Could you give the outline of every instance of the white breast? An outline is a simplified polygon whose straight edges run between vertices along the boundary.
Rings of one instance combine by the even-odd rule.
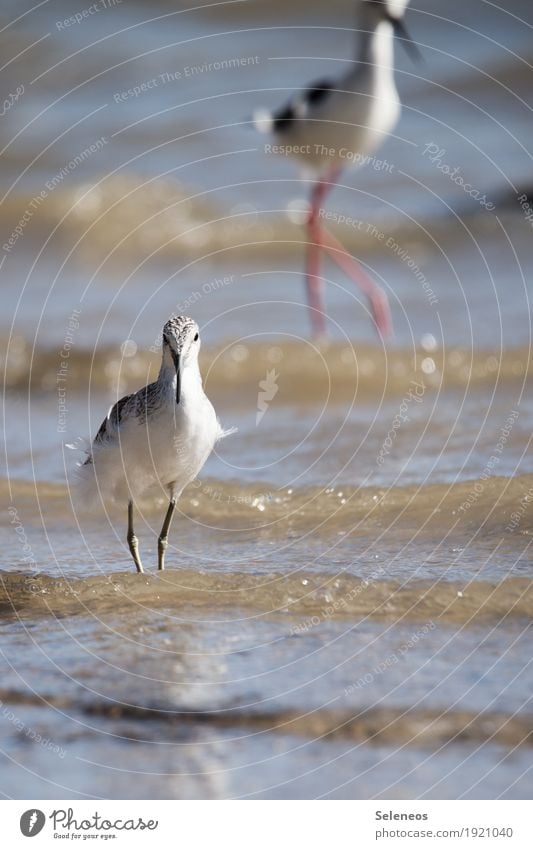
[[[334,89],[328,92],[327,96],[308,106],[305,114],[278,133],[276,140],[282,148],[280,152],[289,152],[310,167],[323,172],[335,166],[353,167],[360,164],[382,144],[397,122],[400,114],[401,105],[394,79],[393,56],[393,31],[389,22],[381,22],[373,34],[368,63],[356,64],[334,84]]]
[[[175,495],[179,496],[184,487],[196,477],[212,450],[220,432],[220,428],[213,407],[203,392],[182,396],[180,404],[171,403],[162,408],[158,415],[152,417],[149,428],[136,433],[131,433],[131,451],[138,459],[138,472],[136,476],[136,488],[142,491],[154,485],[164,488],[169,487]]]

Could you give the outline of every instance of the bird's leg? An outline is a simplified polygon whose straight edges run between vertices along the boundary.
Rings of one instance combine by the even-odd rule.
[[[392,333],[392,322],[388,298],[384,290],[373,281],[363,268],[346,250],[327,228],[321,226],[321,244],[333,260],[353,281],[368,298],[373,318],[378,329],[385,337]]]
[[[331,258],[353,281],[368,298],[373,318],[378,329],[384,335],[389,335],[393,329],[387,294],[370,277],[363,268],[346,250],[331,232],[321,223],[320,216],[321,207],[327,194],[336,183],[343,168],[335,167],[322,179],[315,184],[311,197],[311,209],[308,220],[309,244],[308,250],[307,283],[309,303],[312,310],[313,331],[324,332],[323,285],[318,276],[319,259],[313,257],[312,271],[309,270],[311,266],[312,248],[319,252],[322,247]],[[317,295],[313,295],[311,273],[313,273]],[[317,322],[322,325],[317,328]]]
[[[322,203],[330,187],[327,182],[319,180],[312,189],[310,201],[310,210],[307,222],[308,239],[306,261],[306,284],[313,336],[319,338],[326,335],[324,288],[324,283],[320,276],[321,230],[319,219]]]
[[[139,555],[138,544],[138,540],[134,532],[133,523],[133,502],[131,499],[128,503],[128,525],[127,540],[130,552],[134,561],[138,572],[143,573],[143,567]]]
[[[308,301],[308,305],[310,312],[313,337],[322,337],[325,333],[325,306],[323,294],[323,282],[320,277],[320,245],[317,244],[311,230],[311,225],[309,225],[309,239],[307,248],[306,267],[306,282]]]
[[[158,541],[158,570],[164,570],[164,562],[166,550],[168,546],[168,533],[176,504],[176,498],[172,497],[165,517]]]

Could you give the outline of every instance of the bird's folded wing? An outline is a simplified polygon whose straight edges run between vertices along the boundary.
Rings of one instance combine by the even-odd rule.
[[[122,398],[111,407],[106,417],[102,423],[93,441],[93,447],[107,443],[115,437],[120,427],[125,411],[135,403],[136,398],[133,393]],[[92,454],[89,454],[83,466],[92,462]]]
[[[93,442],[98,443],[104,442],[114,437],[119,428],[123,418],[125,410],[130,406],[136,395],[130,394],[122,398],[114,405],[110,409],[106,418],[102,423]]]

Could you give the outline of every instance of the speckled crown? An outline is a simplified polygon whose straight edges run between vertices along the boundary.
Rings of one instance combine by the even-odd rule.
[[[168,339],[174,339],[179,351],[183,343],[184,338],[188,331],[193,328],[197,328],[197,324],[192,318],[185,316],[172,316],[165,324],[163,328],[163,340]]]

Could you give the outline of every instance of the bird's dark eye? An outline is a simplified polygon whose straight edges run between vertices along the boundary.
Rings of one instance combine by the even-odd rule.
[[[198,341],[199,335],[197,332],[194,337],[194,340],[192,341]]]

